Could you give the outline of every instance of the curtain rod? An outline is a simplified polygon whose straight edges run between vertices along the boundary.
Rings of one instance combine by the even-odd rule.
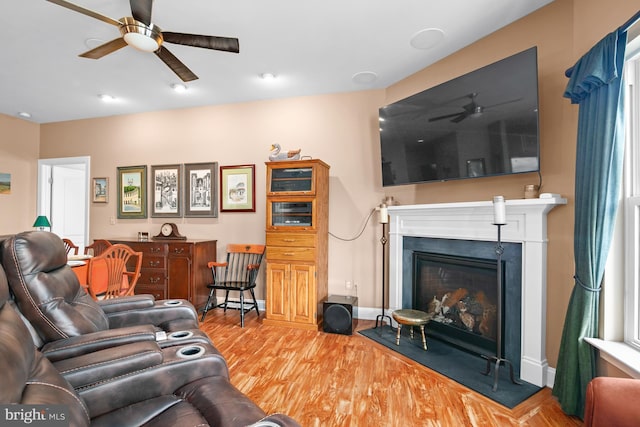
[[[629,19],[622,25],[617,29],[620,31],[627,31],[631,27],[637,22],[640,20],[640,11],[638,11]],[[567,69],[566,68],[565,75],[566,77],[570,77],[572,73],[574,67],[573,66]]]

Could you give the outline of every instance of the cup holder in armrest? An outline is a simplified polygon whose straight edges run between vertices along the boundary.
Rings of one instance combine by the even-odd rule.
[[[175,352],[179,358],[186,359],[193,359],[199,357],[205,353],[204,347],[197,345],[192,345],[188,346],[182,347]]]
[[[168,339],[171,340],[180,340],[190,338],[194,335],[192,331],[176,331],[169,334],[168,335]]]
[[[183,304],[184,303],[180,300],[167,300],[169,301],[165,301],[164,304],[166,306],[178,306]]]

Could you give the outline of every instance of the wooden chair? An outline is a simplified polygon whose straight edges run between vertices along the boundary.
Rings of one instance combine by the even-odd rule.
[[[66,252],[68,256],[73,249],[73,254],[71,255],[78,255],[78,253],[79,247],[74,244],[70,239],[64,238],[62,238],[66,251]]]
[[[88,275],[88,289],[91,296],[95,299],[106,299],[119,297],[133,295],[139,277],[142,264],[142,253],[133,251],[129,246],[122,244],[115,244],[109,246],[99,255],[93,257],[89,262]]]
[[[213,302],[213,308],[220,307],[226,312],[227,308],[240,309],[241,327],[244,327],[244,314],[255,308],[259,317],[259,311],[254,292],[256,280],[265,250],[265,245],[243,244],[228,244],[227,249],[226,262],[209,262],[208,267],[212,270],[213,283],[207,285],[210,290],[209,296],[204,308],[201,321],[204,321],[206,314]],[[225,291],[225,299],[223,303],[216,305],[216,290]],[[240,296],[240,302],[229,301],[230,291],[238,291]],[[253,302],[245,302],[244,291],[250,291]]]
[[[90,255],[97,256],[103,253],[108,247],[112,246],[111,242],[107,240],[101,239],[95,239],[92,244],[85,247],[84,252],[85,255]]]

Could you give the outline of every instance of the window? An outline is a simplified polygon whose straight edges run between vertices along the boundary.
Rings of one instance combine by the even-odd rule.
[[[640,205],[640,62],[640,44],[637,37],[627,46],[627,61],[625,65],[625,111],[626,133],[625,162],[623,186],[623,193],[624,241],[625,254],[624,271],[625,294],[624,299],[624,342],[640,351]]]

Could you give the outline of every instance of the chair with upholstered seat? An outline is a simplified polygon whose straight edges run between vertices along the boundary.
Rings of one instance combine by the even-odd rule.
[[[78,255],[78,253],[79,247],[73,243],[70,239],[64,238],[63,237],[63,241],[67,255]]]
[[[115,244],[108,247],[99,255],[93,257],[89,263],[88,274],[88,287],[90,295],[95,299],[106,299],[133,295],[139,277],[142,264],[142,253],[134,251],[131,247],[123,244]]]
[[[84,254],[87,255],[97,256],[103,253],[106,249],[112,245],[108,240],[102,239],[95,239],[91,245],[86,246],[84,250]]]
[[[212,272],[213,282],[206,286],[211,290],[200,321],[204,321],[207,311],[211,308],[221,307],[226,312],[227,308],[235,308],[240,309],[241,327],[244,327],[244,314],[255,308],[259,317],[259,312],[254,290],[258,273],[265,250],[265,245],[245,244],[228,244],[227,249],[226,262],[209,262],[208,266]],[[216,290],[221,290],[225,292],[224,303],[216,304]],[[229,295],[231,291],[239,291],[240,302],[229,301]],[[249,291],[253,302],[245,302],[244,291]]]

